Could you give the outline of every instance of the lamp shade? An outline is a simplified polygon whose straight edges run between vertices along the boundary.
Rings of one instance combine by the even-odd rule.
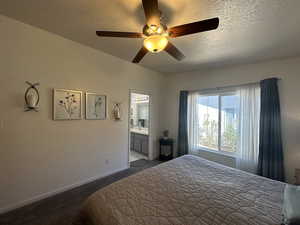
[[[144,45],[147,50],[153,53],[157,53],[161,51],[166,47],[168,43],[168,39],[164,36],[160,35],[152,35],[144,40]]]

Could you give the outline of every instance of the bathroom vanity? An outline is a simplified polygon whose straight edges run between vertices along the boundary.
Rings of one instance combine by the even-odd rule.
[[[131,138],[130,142],[130,146],[131,150],[142,154],[146,156],[148,156],[149,150],[149,140],[148,129],[144,128],[139,129],[137,128],[132,128],[130,131],[130,138]]]

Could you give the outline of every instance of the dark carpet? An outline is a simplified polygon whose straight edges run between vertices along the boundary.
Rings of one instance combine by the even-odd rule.
[[[156,161],[148,161],[143,159],[132,162],[130,168],[106,177],[100,179],[73,189],[54,196],[21,208],[2,215],[0,215],[0,225],[71,225],[78,214],[79,211],[82,204],[86,198],[96,191],[114,182],[150,167],[160,164],[162,162]]]

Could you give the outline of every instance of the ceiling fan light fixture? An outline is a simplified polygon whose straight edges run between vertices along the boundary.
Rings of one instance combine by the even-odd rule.
[[[148,36],[145,40],[144,38],[144,47],[149,51],[153,53],[157,53],[163,50],[164,50],[168,43],[168,40],[166,36],[162,35],[153,35],[149,37]]]
[[[132,38],[143,38],[143,45],[131,62],[135,63],[139,63],[148,52],[154,53],[158,53],[164,50],[167,53],[174,58],[179,61],[185,58],[184,54],[169,41],[170,38],[174,38],[198,33],[214,30],[218,28],[219,24],[219,18],[217,17],[194,22],[175,26],[168,28],[164,22],[161,11],[159,9],[158,4],[158,0],[141,0],[144,11],[146,22],[142,28],[142,32],[130,32],[108,31],[96,31],[96,34],[101,37],[109,37]]]

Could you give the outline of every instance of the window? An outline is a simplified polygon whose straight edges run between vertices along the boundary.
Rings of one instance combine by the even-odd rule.
[[[190,96],[189,101],[189,143],[193,151],[194,150],[205,149],[233,153],[237,151],[239,135],[239,95],[235,92],[225,92],[227,93],[205,94],[194,93]]]
[[[232,88],[223,88],[222,91],[211,89],[209,93],[199,92],[189,92],[188,99],[187,121],[188,127],[188,145],[190,153],[200,150],[208,150],[220,153],[232,154],[236,159],[236,165],[239,169],[254,173],[256,172],[259,152],[259,139],[261,92],[259,83],[253,83],[234,87],[234,91]]]

